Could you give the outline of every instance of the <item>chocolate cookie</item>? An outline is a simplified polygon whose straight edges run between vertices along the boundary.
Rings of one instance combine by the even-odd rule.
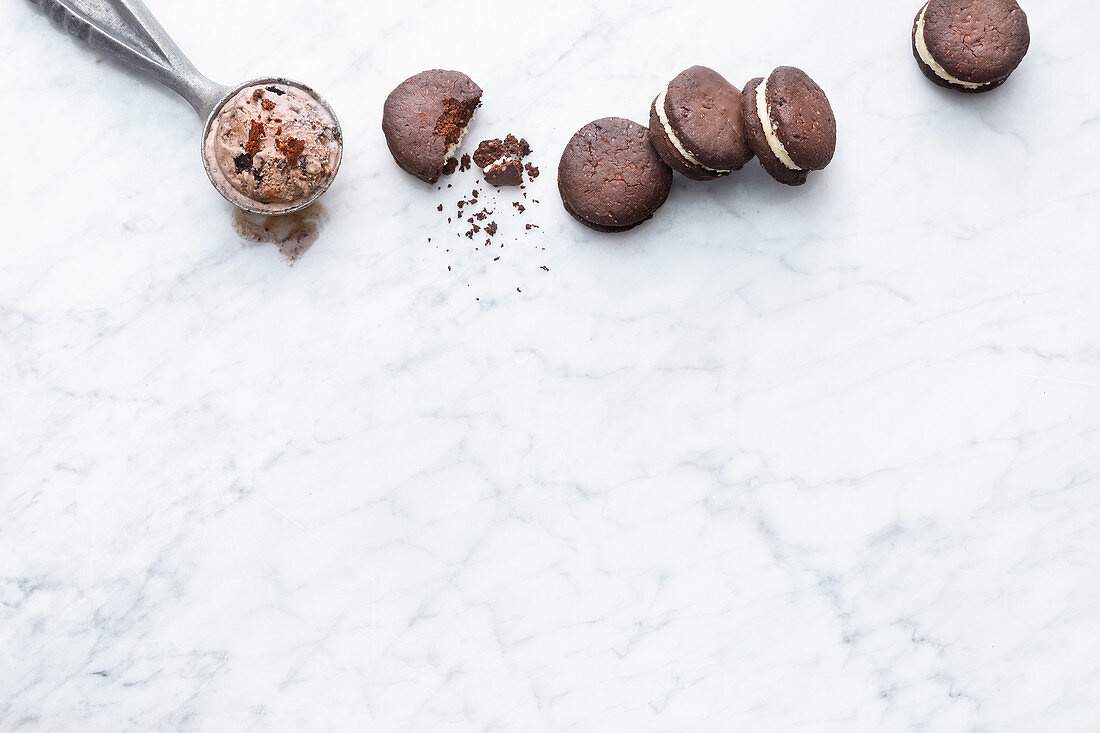
[[[507,158],[491,164],[483,170],[486,182],[498,187],[513,186],[520,186],[523,182],[524,165],[519,158]]]
[[[713,180],[740,169],[755,156],[745,138],[741,108],[741,91],[714,70],[701,66],[695,66],[679,74],[655,100],[651,108],[650,123],[650,136],[652,144],[664,162],[683,175],[696,180]]]
[[[558,185],[565,209],[585,225],[602,232],[619,232],[628,230],[649,219],[666,200],[671,187],[672,171],[659,157],[650,142],[648,128],[626,119],[610,117],[589,123],[575,134],[563,152],[558,171]]]
[[[990,91],[1002,85],[1021,63],[1030,46],[1030,32],[1026,15],[1015,0],[931,0],[917,14],[913,29],[913,53],[924,75],[939,86],[967,93],[981,93]]]
[[[522,184],[524,168],[523,159],[532,152],[526,140],[510,134],[503,140],[499,139],[487,140],[480,143],[473,157],[473,162],[482,168],[487,182],[498,187],[509,186],[518,186]]]
[[[413,76],[392,91],[385,102],[382,126],[391,154],[402,169],[429,183],[437,182],[449,160],[453,158],[480,103],[483,90],[467,76],[458,71],[430,70]]]
[[[494,162],[504,158],[523,158],[531,154],[531,149],[526,139],[518,138],[509,133],[503,140],[499,139],[484,140],[480,143],[473,156],[473,162],[484,170]]]
[[[805,184],[809,172],[824,169],[832,160],[836,145],[836,122],[830,103],[821,88],[803,70],[786,66],[776,68],[767,79],[757,78],[750,81],[743,92],[741,101],[747,139],[750,147],[760,160],[763,168],[776,180],[787,185],[796,186]]]

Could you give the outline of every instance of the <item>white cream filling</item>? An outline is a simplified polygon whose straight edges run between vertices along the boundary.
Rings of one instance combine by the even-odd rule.
[[[963,81],[949,74],[932,56],[927,46],[925,38],[925,17],[928,7],[927,3],[922,10],[917,25],[915,36],[917,51],[923,63],[927,66],[940,78],[952,84],[971,89],[978,89],[990,83],[980,84]]]
[[[723,170],[710,167],[702,163],[689,152],[683,145],[674,131],[668,119],[665,108],[665,104],[667,96],[667,86],[659,96],[655,104],[658,117],[668,138],[679,153],[689,162],[697,166],[709,171],[720,174],[727,174],[733,172],[730,170]]]
[[[756,107],[766,139],[772,152],[784,166],[791,170],[798,171],[803,170],[792,159],[776,134],[775,128],[771,119],[766,100],[767,84],[766,78],[757,86],[756,95]]]

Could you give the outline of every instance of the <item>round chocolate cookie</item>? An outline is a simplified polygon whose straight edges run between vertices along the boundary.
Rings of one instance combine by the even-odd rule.
[[[649,219],[666,200],[671,187],[672,171],[659,157],[651,144],[647,128],[635,122],[620,118],[610,117],[589,123],[575,134],[563,152],[558,171],[559,190],[566,210],[585,225],[602,232],[626,231]]]
[[[650,140],[663,161],[676,171],[694,180],[713,180],[740,169],[755,156],[745,138],[741,108],[741,91],[714,70],[701,66],[694,66],[679,74],[657,98],[651,107],[650,124]]]
[[[916,15],[913,30],[913,53],[924,75],[939,86],[967,93],[981,93],[990,91],[1002,85],[1021,63],[1030,46],[1030,32],[1026,15],[1015,0],[930,0]]]
[[[836,145],[836,123],[832,108],[823,90],[802,70],[785,66],[776,68],[767,79],[757,78],[750,81],[743,91],[741,102],[748,144],[760,160],[763,168],[776,180],[787,185],[796,186],[805,184],[809,172],[824,169],[832,160]]]
[[[402,169],[429,183],[437,182],[449,160],[453,158],[478,107],[482,96],[482,89],[463,73],[455,71],[433,70],[420,73],[408,79],[391,92],[385,103],[382,126],[391,154]]]

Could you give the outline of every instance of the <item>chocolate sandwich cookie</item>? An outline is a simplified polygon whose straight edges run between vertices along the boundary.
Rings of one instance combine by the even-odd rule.
[[[745,138],[741,108],[741,91],[711,68],[695,66],[679,74],[658,96],[651,107],[650,124],[650,140],[663,161],[676,171],[694,180],[713,180],[740,169],[755,156]]]
[[[402,169],[429,183],[437,182],[448,163],[455,156],[482,97],[482,89],[463,73],[455,71],[432,70],[420,73],[408,79],[391,92],[385,103],[382,126],[391,154]]]
[[[824,169],[832,160],[836,145],[836,123],[832,108],[824,92],[806,73],[797,68],[784,66],[776,68],[767,79],[757,77],[747,84],[742,94],[741,104],[748,144],[760,160],[762,166],[776,181],[796,187],[805,183],[809,172]]]
[[[589,123],[575,134],[564,151],[558,168],[558,185],[565,209],[583,224],[601,232],[619,232],[628,230],[649,219],[666,200],[672,184],[672,171],[659,157],[650,142],[649,130],[644,126],[622,118],[609,117]]]
[[[913,29],[913,53],[924,75],[939,86],[967,93],[988,92],[1001,86],[1021,63],[1030,46],[1030,31],[1026,15],[1015,0],[931,0],[917,14]]]

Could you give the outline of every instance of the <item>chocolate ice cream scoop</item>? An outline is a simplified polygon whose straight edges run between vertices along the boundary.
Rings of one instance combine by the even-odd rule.
[[[339,126],[333,114],[313,93],[299,85],[274,81],[247,85],[228,100],[208,122],[204,141],[204,162],[215,186],[225,197],[238,206],[268,214],[286,213],[289,207],[299,207],[300,202],[312,202],[329,186],[339,164],[342,144]]]
[[[341,127],[333,110],[321,96],[304,84],[277,77],[263,77],[233,87],[217,84],[199,73],[140,0],[31,0],[77,38],[152,76],[184,98],[206,122],[201,147],[203,161],[213,186],[229,201],[243,210],[268,216],[293,213],[311,205],[328,189],[340,168],[343,146]]]

